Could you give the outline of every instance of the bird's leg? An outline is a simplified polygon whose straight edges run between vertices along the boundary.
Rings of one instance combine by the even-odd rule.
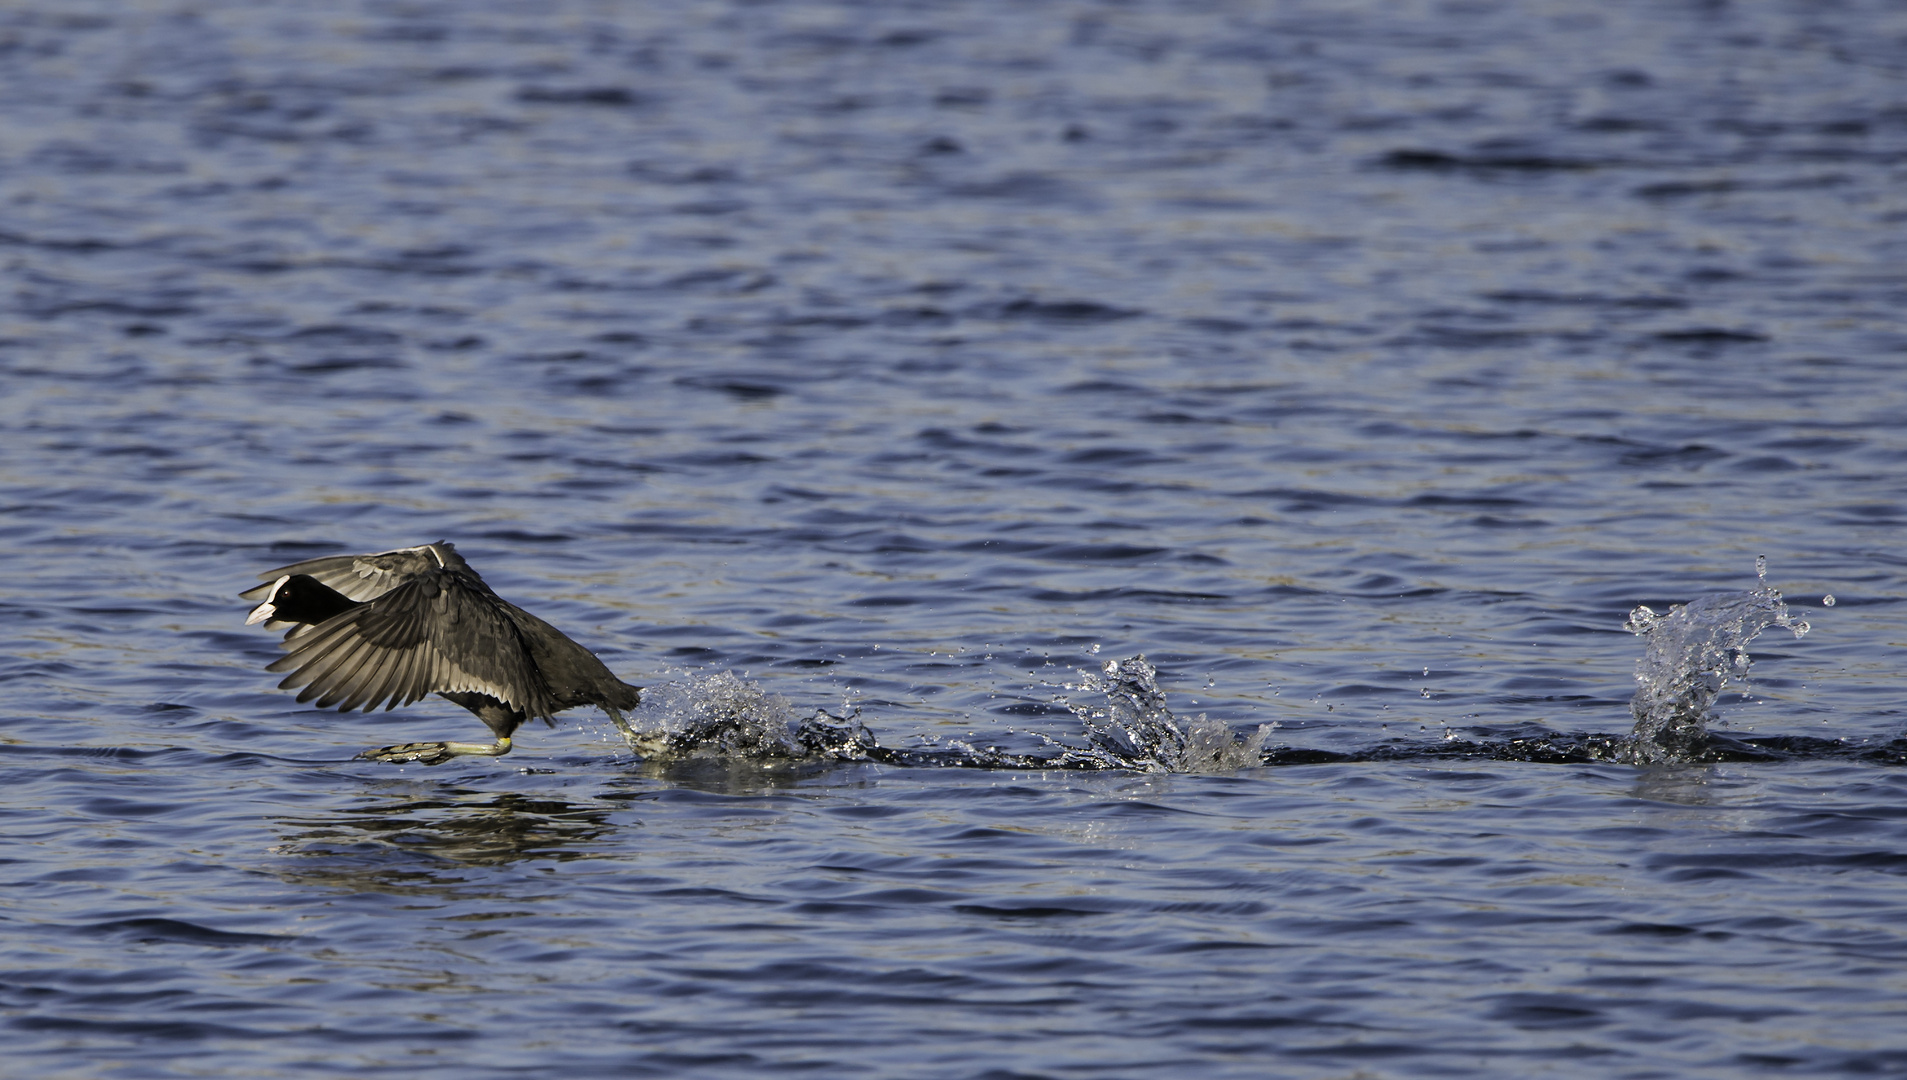
[[[616,708],[605,703],[602,708],[615,725],[627,742],[633,746],[638,736],[628,722]]]
[[[658,757],[665,753],[668,747],[668,737],[665,731],[647,735],[637,732],[628,722],[617,709],[605,703],[602,708],[619,730],[632,752],[646,758]]]
[[[410,763],[437,765],[460,756],[479,756],[496,757],[509,753],[512,747],[511,734],[526,718],[524,713],[490,695],[479,692],[440,692],[440,696],[470,711],[495,733],[497,740],[494,744],[458,742],[424,742],[401,744],[368,750],[358,756],[363,758],[397,764]]]
[[[502,736],[494,744],[457,742],[419,742],[393,745],[364,751],[358,757],[365,759],[399,764],[410,763],[436,766],[459,756],[480,756],[497,757],[509,753],[512,747],[512,740],[507,736]]]

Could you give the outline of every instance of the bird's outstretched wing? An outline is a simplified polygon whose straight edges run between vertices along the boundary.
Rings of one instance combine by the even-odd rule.
[[[369,601],[286,640],[288,654],[267,667],[270,672],[291,672],[279,685],[284,689],[303,687],[296,700],[302,703],[316,699],[316,707],[369,711],[381,705],[388,709],[440,692],[477,692],[489,695],[530,716],[549,718],[557,708],[518,628],[500,601],[459,558],[455,567],[440,565],[429,551],[418,550],[428,567],[409,566],[396,559],[412,552],[352,557],[373,570],[358,579],[367,581],[377,573],[397,573],[404,579]],[[323,559],[282,569],[319,577],[306,567]]]
[[[258,577],[265,583],[239,594],[246,600],[263,600],[270,594],[272,586],[280,577],[299,574],[309,575],[354,601],[369,601],[388,592],[409,578],[436,569],[444,569],[446,555],[461,567],[465,565],[449,543],[440,543],[371,554],[327,556],[303,561],[263,572]]]

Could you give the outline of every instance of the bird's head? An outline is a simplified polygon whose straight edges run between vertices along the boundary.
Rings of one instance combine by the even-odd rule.
[[[316,625],[358,606],[356,602],[307,574],[285,575],[273,583],[268,597],[249,614],[245,625],[252,625],[269,620],[274,623],[298,623]]]

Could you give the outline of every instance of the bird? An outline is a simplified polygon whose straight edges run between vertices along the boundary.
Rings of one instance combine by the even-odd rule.
[[[328,556],[299,562],[260,573],[263,583],[238,594],[257,603],[245,622],[272,630],[290,626],[280,646],[288,653],[267,666],[267,672],[288,672],[279,689],[301,689],[296,701],[343,712],[409,704],[435,693],[471,712],[493,731],[495,743],[413,742],[366,750],[359,757],[382,762],[438,765],[461,756],[497,757],[510,752],[515,729],[534,716],[553,726],[556,712],[587,705],[599,706],[633,746],[638,739],[622,712],[638,707],[642,688],[621,681],[591,652],[543,620],[499,597],[448,541],[376,553]]]

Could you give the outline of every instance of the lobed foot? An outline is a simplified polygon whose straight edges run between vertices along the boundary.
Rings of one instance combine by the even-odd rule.
[[[643,758],[657,758],[665,755],[669,748],[670,740],[666,732],[642,733],[635,730],[616,708],[603,704],[603,710],[613,722],[632,751]]]
[[[438,765],[460,756],[501,756],[511,751],[511,739],[503,738],[494,743],[432,742],[418,742],[392,745],[364,751],[357,756],[363,759],[399,764],[412,763],[426,765]]]

